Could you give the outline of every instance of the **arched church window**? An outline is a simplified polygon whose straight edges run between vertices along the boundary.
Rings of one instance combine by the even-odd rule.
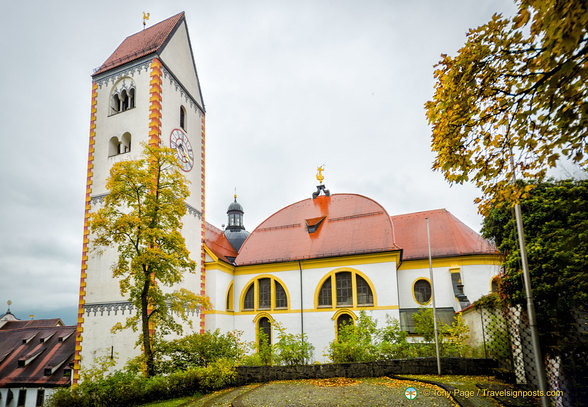
[[[254,309],[254,292],[255,292],[254,288],[254,284],[251,284],[247,291],[245,296],[243,308],[246,310],[250,310]]]
[[[355,270],[349,271],[335,271],[326,276],[315,293],[315,306],[320,308],[331,307],[339,307],[374,306],[375,304],[373,287],[366,277],[362,277],[361,273]]]
[[[264,345],[271,345],[272,341],[271,328],[271,323],[268,317],[263,317],[259,319],[258,326],[258,342],[260,349]]]
[[[336,323],[337,329],[337,333],[338,335],[345,326],[353,325],[354,323],[353,319],[349,314],[345,313],[342,314],[338,316]]]
[[[278,308],[287,308],[287,298],[286,293],[284,289],[280,283],[276,282],[275,283],[275,307]]]
[[[226,310],[229,311],[233,311],[233,284],[231,281],[231,283],[228,290],[226,301]]]
[[[337,304],[339,306],[348,306],[353,305],[353,295],[351,277],[351,272],[342,272],[336,274],[336,282]]]
[[[329,306],[329,308],[332,304],[332,298],[331,281],[331,277],[328,277],[325,281],[321,288],[319,293],[318,306]]]
[[[180,106],[180,127],[184,130],[186,130],[186,111],[184,107],[185,106]]]
[[[413,286],[413,295],[416,302],[421,305],[425,305],[429,303],[431,299],[431,283],[426,279],[422,278],[417,280],[416,280]]]
[[[356,274],[357,297],[357,301],[358,305],[373,305],[373,295],[370,287],[368,283],[360,276]]]
[[[258,305],[259,309],[267,309],[271,308],[271,280],[268,278],[262,278],[258,280],[258,288],[259,292],[258,299]]]
[[[288,309],[288,295],[284,286],[275,278],[271,276],[260,276],[255,279],[246,286],[245,293],[243,298],[242,311],[258,309],[261,310],[284,309]]]

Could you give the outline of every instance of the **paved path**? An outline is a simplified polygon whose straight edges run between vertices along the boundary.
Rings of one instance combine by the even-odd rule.
[[[439,387],[429,384],[412,381],[399,380],[383,377],[381,378],[360,378],[356,379],[340,378],[312,380],[280,381],[225,390],[208,396],[192,403],[183,406],[188,407],[212,407],[227,406],[242,407],[265,406],[291,406],[295,407],[318,406],[328,407],[333,406],[367,406],[446,407],[460,406]],[[416,398],[410,400],[405,397],[405,391],[407,387],[414,387],[418,390]]]

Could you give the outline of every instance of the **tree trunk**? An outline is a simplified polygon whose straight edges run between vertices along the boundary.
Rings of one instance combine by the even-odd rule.
[[[149,312],[148,295],[150,287],[150,276],[148,275],[145,280],[143,289],[141,295],[141,314],[142,324],[143,344],[146,367],[146,374],[148,378],[154,375],[154,365],[149,325]]]

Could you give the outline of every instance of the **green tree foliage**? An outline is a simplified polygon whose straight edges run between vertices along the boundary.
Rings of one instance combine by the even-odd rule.
[[[521,201],[531,280],[537,312],[540,340],[547,354],[558,354],[578,347],[578,338],[573,334],[576,330],[576,320],[574,311],[584,309],[588,301],[588,180],[575,181],[566,181],[534,183],[533,195]],[[515,221],[508,206],[501,204],[494,207],[484,221],[482,232],[485,237],[494,240],[501,252],[505,254],[504,275],[500,282],[499,289],[502,300],[511,305],[521,304],[525,308],[525,298]]]
[[[175,371],[182,371],[190,368],[203,367],[219,360],[230,360],[237,364],[244,356],[247,349],[241,339],[242,332],[238,331],[221,334],[219,330],[212,332],[196,333],[171,341],[164,341],[157,347],[156,370],[160,373],[168,374]]]
[[[166,334],[173,332],[181,333],[181,326],[173,316],[179,316],[187,321],[187,312],[195,310],[199,306],[208,307],[208,301],[186,289],[168,291],[163,289],[180,283],[187,272],[194,272],[195,262],[189,258],[189,252],[180,231],[182,226],[181,219],[186,212],[185,201],[189,194],[187,183],[176,162],[172,149],[156,146],[146,146],[140,159],[115,163],[111,169],[106,187],[109,192],[105,198],[103,207],[91,215],[90,226],[93,239],[97,247],[116,246],[118,251],[118,260],[113,267],[113,277],[119,279],[121,293],[138,308],[138,312],[127,319],[125,325],[119,324],[112,329],[116,330],[130,327],[134,330],[140,329],[139,345],[142,345],[147,375],[154,375],[153,345]]]
[[[469,31],[465,45],[454,58],[443,54],[434,75],[436,80],[434,98],[426,103],[427,117],[433,128],[432,148],[436,155],[433,168],[442,172],[447,180],[453,183],[473,182],[483,191],[483,199],[478,198],[481,213],[486,213],[495,202],[514,201],[527,194],[530,188],[511,183],[513,178],[512,157],[515,165],[514,170],[523,179],[543,179],[548,169],[554,167],[559,157],[564,157],[584,168],[588,167],[588,90],[588,2],[574,0],[518,0],[518,13],[511,20],[495,14],[487,24]]]

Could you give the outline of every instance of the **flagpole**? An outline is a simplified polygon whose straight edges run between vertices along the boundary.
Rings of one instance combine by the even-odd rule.
[[[438,375],[441,375],[441,368],[439,347],[438,334],[436,312],[434,281],[432,265],[431,245],[430,240],[429,222],[429,218],[427,216],[426,220],[427,234],[428,247],[429,263],[429,271],[431,286],[431,294],[433,309],[433,317],[434,333],[436,352],[437,367]]]

